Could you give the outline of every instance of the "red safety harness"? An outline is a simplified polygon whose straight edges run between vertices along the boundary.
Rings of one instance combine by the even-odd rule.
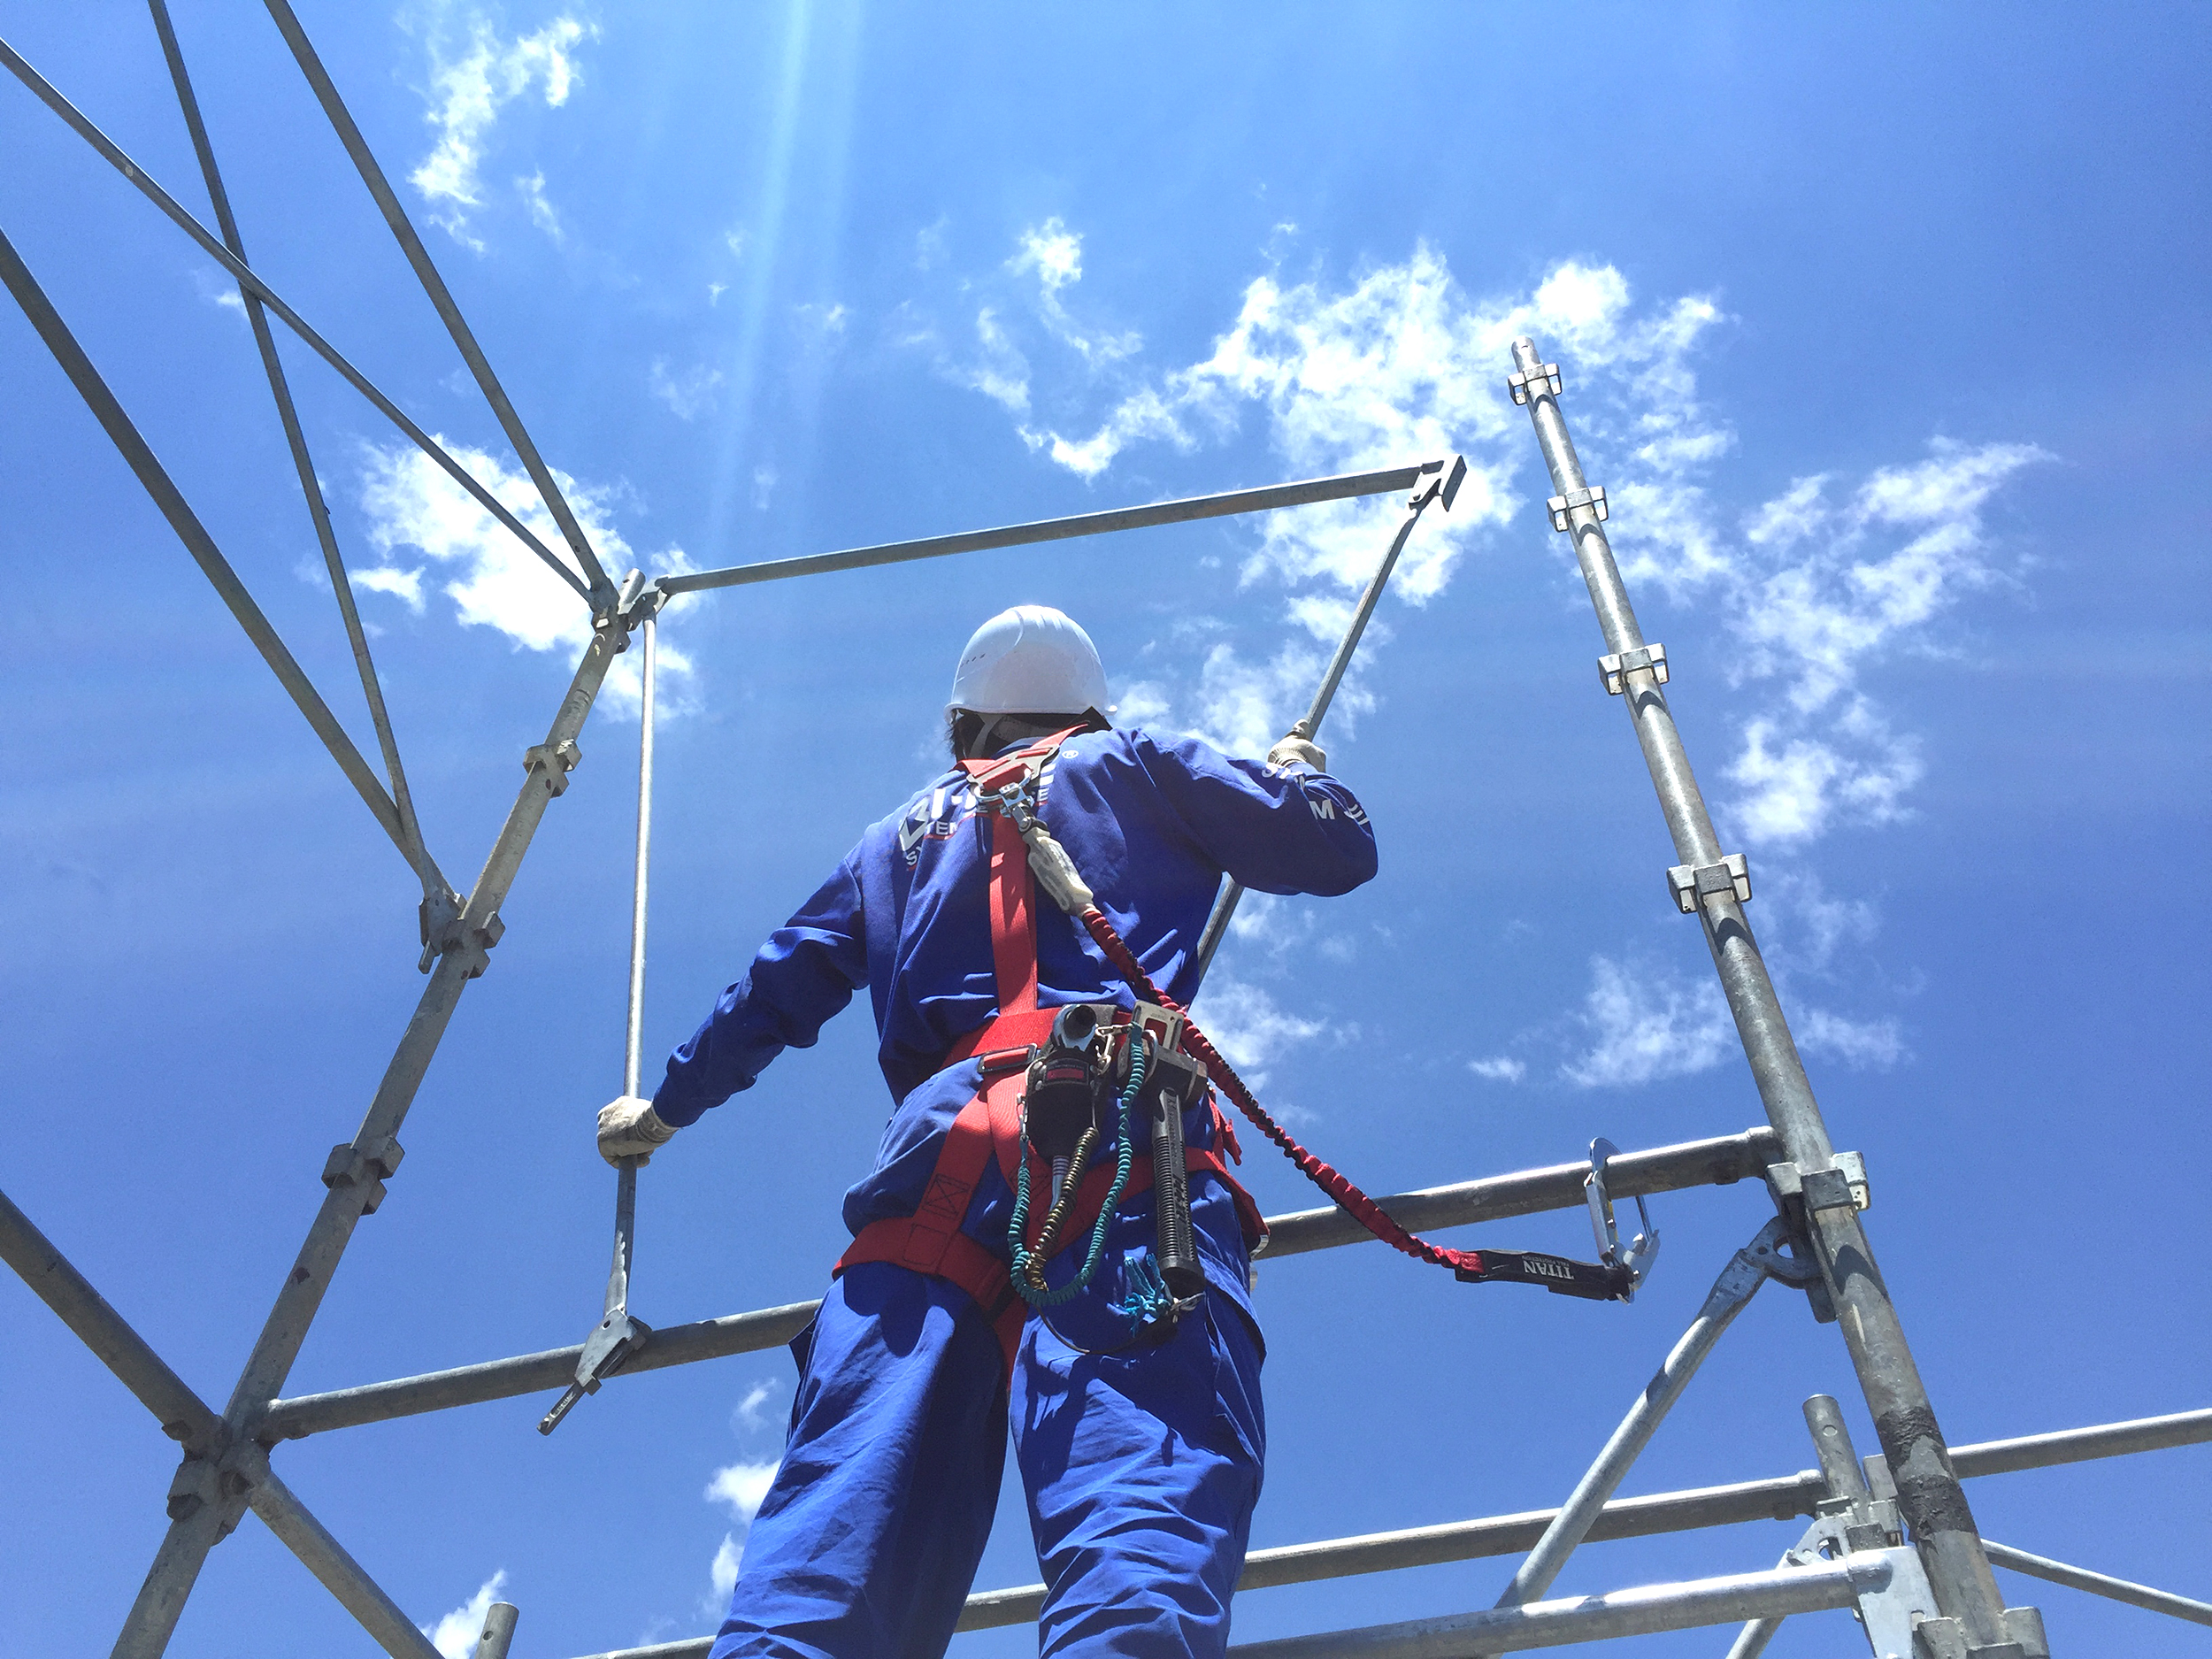
[[[1013,1289],[1009,1262],[961,1230],[974,1192],[994,1158],[1010,1188],[1021,1157],[1021,1102],[1030,1048],[1044,1041],[1059,1009],[1039,1007],[1035,897],[1025,843],[1011,818],[988,813],[990,842],[988,901],[998,1015],[954,1044],[940,1069],[979,1056],[983,1086],[951,1124],[919,1206],[912,1217],[879,1219],[864,1228],[836,1264],[835,1273],[864,1263],[889,1262],[939,1278],[964,1290],[995,1325],[1010,1377],[1028,1308]],[[963,760],[975,795],[1037,778],[1063,742],[1084,728],[1076,726],[998,760]],[[1187,1169],[1212,1173],[1228,1185],[1249,1246],[1265,1237],[1265,1225],[1251,1196],[1230,1176],[1219,1148],[1241,1161],[1233,1132],[1214,1106],[1214,1148],[1187,1149]],[[1090,1231],[1110,1184],[1111,1171],[1102,1163],[1087,1173],[1060,1236],[1079,1240]],[[1149,1159],[1138,1159],[1124,1194],[1125,1201],[1149,1190],[1153,1176]],[[1048,1190],[1049,1169],[1032,1151],[1031,1180]]]

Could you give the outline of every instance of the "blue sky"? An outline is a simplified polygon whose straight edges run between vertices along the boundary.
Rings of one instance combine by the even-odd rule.
[[[1873,1171],[1870,1230],[1955,1443],[2207,1404],[2206,23],[2201,9],[1285,6],[1183,13],[772,6],[300,8],[305,23],[608,564],[719,565],[1463,451],[1474,471],[1449,519],[1425,521],[1326,735],[1378,826],[1382,873],[1344,901],[1249,905],[1198,1011],[1309,1140],[1374,1192],[1572,1159],[1596,1133],[1634,1147],[1732,1132],[1762,1116],[1693,926],[1671,911],[1671,861],[1524,417],[1504,400],[1508,341],[1531,331],[1563,366],[1566,410],[1726,843],[1751,854],[1753,910],[1838,1142]],[[26,327],[0,317],[0,554],[28,605],[1,663],[9,1192],[204,1396],[219,1402],[418,994],[413,884]],[[662,630],[670,715],[662,729],[648,1049],[664,1051],[861,830],[933,764],[935,710],[967,633],[1016,602],[1063,606],[1098,639],[1125,716],[1256,750],[1302,709],[1351,598],[1387,538],[1386,503],[750,588],[678,606]],[[635,695],[618,680],[403,1133],[392,1197],[357,1234],[289,1390],[300,1393],[579,1340],[596,1316],[612,1182],[591,1148],[591,1115],[619,1086]],[[1370,1246],[1264,1268],[1270,1483],[1254,1541],[1279,1544],[1555,1503],[1692,1313],[1766,1202],[1747,1186],[1655,1203],[1667,1241],[1656,1279],[1630,1309],[1449,1284]],[[739,1551],[791,1397],[776,1353],[655,1373],[610,1387],[547,1442],[534,1399],[348,1432],[278,1454],[288,1482],[414,1617],[431,1627],[503,1573],[518,1653],[557,1656],[710,1629],[718,1577]],[[0,221],[357,741],[371,742],[313,542],[235,297],[212,265],[17,87],[0,88]],[[331,374],[286,346],[434,852],[471,873],[540,740],[586,626],[579,610]],[[283,51],[256,9],[175,8],[257,268],[433,432],[522,511],[521,473]],[[864,1013],[686,1136],[644,1178],[634,1306],[656,1324],[806,1299],[841,1244],[837,1199],[866,1165],[886,1106]],[[113,1632],[162,1531],[172,1461],[144,1413],[12,1278],[0,1409],[24,1502],[0,1517],[0,1649],[96,1651]],[[1871,1450],[1839,1341],[1770,1288],[1729,1335],[1628,1486],[1645,1492],[1809,1465],[1798,1403],[1841,1395]],[[2014,1546],[2202,1595],[2203,1449],[1976,1483],[1985,1530]],[[188,205],[204,210],[151,27],[132,7],[0,4],[0,30]],[[172,1649],[177,1655],[369,1653],[369,1642],[257,1522],[214,1554]],[[1247,1638],[1486,1605],[1510,1571],[1499,1561],[1253,1594],[1236,1614]],[[1591,1547],[1563,1592],[1770,1565],[1797,1530],[1783,1524]],[[2202,1650],[2182,1625],[2008,1578],[2063,1652]],[[1015,1500],[978,1586],[1029,1582],[1033,1562]],[[1499,1225],[1474,1242],[1575,1248],[1573,1217]],[[1770,1651],[1850,1651],[1839,1619],[1801,1620]],[[1314,1202],[1292,1170],[1248,1166],[1271,1210]],[[1012,1655],[1020,1632],[960,1638],[956,1652]],[[1709,1652],[1713,1633],[1651,1640],[1651,1651]]]

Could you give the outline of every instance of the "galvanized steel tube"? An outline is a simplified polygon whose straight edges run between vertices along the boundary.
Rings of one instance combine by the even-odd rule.
[[[0,1256],[150,1410],[165,1432],[192,1453],[203,1453],[220,1446],[221,1421],[7,1196],[0,1192]]]
[[[1428,490],[1407,509],[1382,560],[1368,583],[1299,727],[1307,739],[1316,738],[1403,548],[1435,491]],[[1202,984],[1245,890],[1241,883],[1230,877],[1225,883],[1205,923],[1194,951],[1196,980]]]
[[[1476,1650],[1499,1653],[1615,1639],[1761,1617],[1849,1607],[1862,1593],[1877,1592],[1887,1584],[1891,1569],[1878,1554],[1867,1553],[1812,1568],[1779,1570],[1632,1589],[1459,1616],[1241,1645],[1228,1650],[1234,1659],[1459,1659]]]
[[[668,595],[1068,539],[1387,493],[1412,487],[1423,470],[1417,465],[1269,486],[816,555],[657,578],[655,588]]]
[[[518,1610],[514,1604],[495,1601],[490,1605],[472,1659],[508,1659],[518,1617]]]
[[[604,610],[616,593],[557,482],[515,410],[328,74],[286,0],[265,0],[266,7],[295,57],[321,106],[529,476],[588,580],[594,609]]]
[[[289,1437],[565,1386],[582,1352],[580,1345],[268,1403],[254,1431],[264,1439]],[[1381,1199],[1382,1207],[1408,1225],[1426,1230],[1585,1205],[1586,1161]],[[1731,1182],[1761,1171],[1772,1156],[1772,1133],[1761,1128],[1737,1135],[1615,1155],[1608,1163],[1609,1188],[1618,1197]],[[780,1346],[805,1326],[818,1304],[811,1302],[656,1330],[649,1346],[626,1363],[620,1376]],[[1343,1211],[1332,1208],[1271,1217],[1269,1259],[1372,1240],[1372,1234]]]
[[[1542,1594],[1586,1536],[1609,1500],[1720,1337],[1763,1283],[1767,1273],[1747,1248],[1736,1253],[1721,1272],[1697,1315],[1638,1398],[1498,1600],[1499,1609],[1522,1605]]]
[[[1992,1563],[2053,1582],[2201,1624],[2212,1625],[2212,1604],[2073,1566],[1985,1540],[1982,1544]]]
[[[282,1385],[364,1209],[360,1188],[343,1185],[330,1187],[237,1384],[225,1415],[234,1426],[249,1427]],[[352,1144],[367,1154],[397,1135],[472,970],[463,950],[449,949],[442,954]],[[496,916],[553,793],[552,782],[541,765],[529,772],[457,923],[462,939],[482,938]],[[618,630],[595,632],[549,730],[544,747],[549,752],[574,741],[623,638]]]
[[[654,757],[656,677],[656,622],[650,616],[642,622],[641,731],[633,907],[623,1093],[636,1096],[641,1084],[642,1028]]]
[[[1946,1614],[1960,1619],[1972,1642],[2004,1641],[2003,1600],[1977,1539],[1975,1525],[1901,1327],[1855,1210],[1816,1210],[1808,1220],[1860,1383],[1899,1486],[1899,1504],[1925,1558],[1931,1582]],[[1789,1160],[1807,1173],[1832,1168],[1832,1148],[1767,970],[1736,898],[1712,895],[1700,905],[1701,920],[1757,1087]],[[1717,863],[1721,851],[1668,705],[1651,670],[1643,667],[1624,674],[1624,694],[1678,857],[1692,866]],[[1644,643],[1595,509],[1583,504],[1569,509],[1570,533],[1610,655]],[[1514,365],[1527,377],[1529,411],[1555,489],[1570,500],[1587,485],[1553,392],[1534,374],[1541,361],[1532,340],[1513,342]]]
[[[411,1619],[284,1485],[255,1448],[250,1449],[249,1502],[265,1523],[393,1659],[441,1659],[437,1650]]]

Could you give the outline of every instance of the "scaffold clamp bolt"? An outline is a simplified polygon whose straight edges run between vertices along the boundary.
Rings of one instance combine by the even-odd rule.
[[[363,1215],[374,1214],[385,1194],[384,1180],[396,1171],[404,1154],[396,1139],[388,1135],[365,1148],[346,1142],[333,1148],[321,1178],[327,1188],[350,1187],[359,1190],[363,1197]]]
[[[1666,684],[1671,678],[1665,648],[1663,644],[1654,642],[1616,655],[1601,656],[1598,660],[1601,681],[1607,693],[1616,696],[1623,694],[1625,674],[1648,668],[1656,684]]]
[[[538,744],[526,750],[523,761],[526,772],[541,775],[549,795],[557,798],[565,793],[568,781],[567,774],[581,763],[580,749],[573,739],[565,739],[556,745]]]
[[[1564,532],[1570,529],[1571,515],[1576,510],[1586,508],[1594,511],[1597,522],[1609,520],[1609,511],[1605,488],[1594,486],[1571,491],[1565,495],[1550,497],[1548,503],[1553,527],[1556,532]]]
[[[1796,1164],[1786,1163],[1768,1166],[1765,1178],[1778,1203],[1800,1199],[1808,1216],[1829,1210],[1847,1209],[1863,1211],[1870,1208],[1870,1188],[1863,1156],[1856,1151],[1836,1151],[1831,1154],[1832,1167],[1824,1171],[1802,1171]]]
[[[1517,406],[1528,405],[1532,395],[1540,395],[1547,390],[1555,397],[1563,392],[1562,376],[1557,364],[1546,364],[1526,372],[1515,372],[1509,376],[1509,388],[1514,403]]]
[[[1729,854],[1715,864],[1699,866],[1679,865],[1668,868],[1667,878],[1670,892],[1682,914],[1695,914],[1708,898],[1732,895],[1738,902],[1747,902],[1752,894],[1745,854]]]

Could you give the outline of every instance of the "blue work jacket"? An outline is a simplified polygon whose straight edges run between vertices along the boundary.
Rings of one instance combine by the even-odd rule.
[[[872,995],[881,1070],[897,1104],[872,1172],[848,1193],[844,1218],[856,1235],[871,1220],[914,1213],[951,1119],[974,1092],[972,1062],[944,1070],[946,1050],[997,1012],[987,904],[990,818],[976,811],[967,775],[955,767],[868,831],[824,885],[761,949],[746,976],[728,987],[693,1037],[672,1054],[653,1103],[663,1121],[682,1126],[746,1087],[785,1047],[811,1047],[821,1026],[865,986]],[[1079,733],[1063,745],[1040,780],[1041,816],[1095,894],[1099,906],[1156,981],[1179,1002],[1192,999],[1196,944],[1225,872],[1261,893],[1340,895],[1372,878],[1378,864],[1372,830],[1356,798],[1334,777],[1296,764],[1279,769],[1228,757],[1194,737],[1166,742],[1133,729]],[[1040,1005],[1134,999],[1082,927],[1036,892]],[[1210,1116],[1187,1122],[1193,1145],[1211,1144]]]

